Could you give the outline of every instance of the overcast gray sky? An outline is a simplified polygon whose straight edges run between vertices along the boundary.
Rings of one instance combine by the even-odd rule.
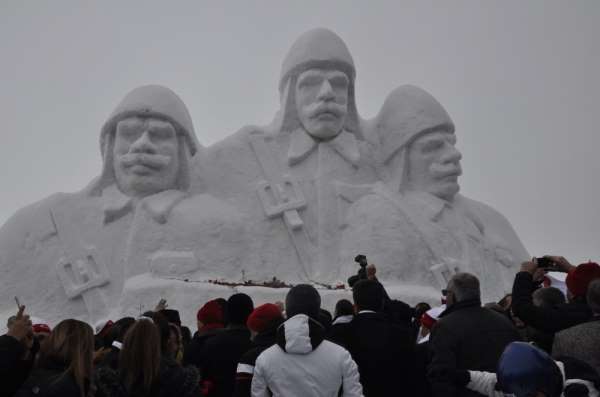
[[[559,253],[577,262],[592,258],[600,262],[600,161],[597,154],[600,146],[600,1],[380,1],[245,1],[231,2],[99,1],[0,1],[0,109],[3,141],[0,147],[0,169],[4,190],[0,198],[0,224],[19,208],[57,191],[78,191],[100,172],[99,128],[124,93],[141,84],[156,83],[169,86],[179,94],[190,109],[200,141],[208,146],[247,124],[269,123],[278,107],[277,85],[282,58],[296,37],[309,28],[324,26],[336,31],[347,43],[357,66],[357,103],[362,118],[374,117],[390,90],[407,82],[427,89],[445,106],[457,125],[458,146],[463,154],[462,192],[467,196],[488,203],[506,215],[532,255]]]

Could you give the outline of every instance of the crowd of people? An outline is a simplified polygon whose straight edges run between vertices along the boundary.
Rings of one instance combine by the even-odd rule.
[[[522,265],[514,280],[512,293],[495,302],[482,304],[478,278],[468,273],[456,273],[442,292],[441,304],[433,307],[423,302],[412,307],[401,301],[391,299],[378,279],[374,265],[366,266],[350,279],[353,301],[339,300],[332,315],[322,307],[319,292],[309,284],[292,286],[283,302],[267,303],[256,307],[248,295],[241,293],[207,302],[197,311],[197,328],[194,333],[181,324],[178,312],[162,301],[156,307],[138,318],[126,317],[107,323],[96,332],[87,323],[73,319],[63,320],[52,329],[46,324],[33,324],[23,305],[8,323],[8,332],[0,338],[0,396],[98,396],[203,396],[216,397],[321,396],[326,397],[421,396],[426,397],[483,396],[549,397],[600,396],[600,265],[591,262],[573,266],[564,257],[548,257],[554,271],[566,272],[566,296],[559,288],[544,285],[548,268],[540,267],[535,259]]]

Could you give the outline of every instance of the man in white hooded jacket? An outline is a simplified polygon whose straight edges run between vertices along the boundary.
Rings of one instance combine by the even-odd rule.
[[[343,397],[363,397],[358,369],[349,352],[340,346],[324,339],[325,330],[316,320],[321,301],[320,296],[314,287],[307,285],[297,285],[291,289],[286,297],[286,308],[288,320],[277,329],[277,343],[265,351],[257,358],[251,388],[253,397],[283,396],[288,397],[336,397],[341,389]]]

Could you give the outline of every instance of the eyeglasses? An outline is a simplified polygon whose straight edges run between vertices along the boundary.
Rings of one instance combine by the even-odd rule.
[[[448,289],[443,289],[441,290],[442,296],[446,296],[450,293],[452,292]]]

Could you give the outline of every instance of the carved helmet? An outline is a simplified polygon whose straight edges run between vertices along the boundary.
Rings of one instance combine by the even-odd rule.
[[[315,68],[340,70],[345,73],[349,79],[347,114],[344,129],[362,137],[359,127],[359,119],[355,99],[355,77],[356,73],[353,59],[346,45],[338,35],[328,29],[318,28],[306,32],[299,37],[290,48],[283,62],[279,82],[279,89],[282,107],[280,116],[281,120],[281,131],[293,131],[301,125],[297,115],[295,103],[295,89],[298,76],[304,71]]]
[[[183,188],[188,189],[190,183],[189,166],[190,159],[201,147],[196,137],[191,117],[185,104],[171,89],[158,85],[146,85],[135,88],[126,95],[109,117],[102,127],[100,137],[100,147],[103,160],[102,176],[93,184],[93,193],[98,194],[101,189],[114,181],[113,156],[114,136],[117,123],[122,120],[129,117],[155,117],[170,122],[174,127],[178,135],[185,144],[180,146],[179,155],[183,157],[183,162],[180,168],[179,184]]]
[[[398,151],[407,146],[418,136],[424,133],[439,129],[454,133],[454,124],[447,112],[435,98],[423,89],[410,85],[404,85],[395,89],[389,94],[376,118],[375,129],[380,143],[381,153],[383,163],[388,162]]]

